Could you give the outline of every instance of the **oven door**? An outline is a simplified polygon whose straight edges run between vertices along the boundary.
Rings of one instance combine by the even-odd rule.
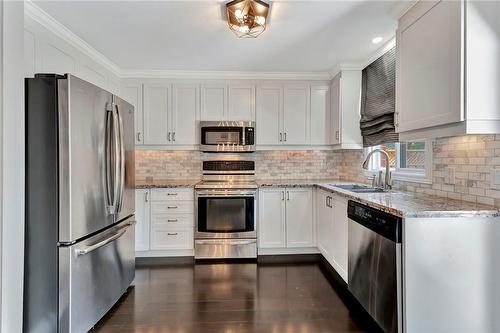
[[[256,191],[252,190],[219,190],[208,190],[196,191],[196,222],[195,239],[216,238],[256,238]]]

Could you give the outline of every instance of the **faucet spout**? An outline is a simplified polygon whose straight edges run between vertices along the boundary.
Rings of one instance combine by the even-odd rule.
[[[392,180],[390,168],[390,159],[389,155],[386,151],[379,149],[375,149],[371,151],[370,151],[362,165],[363,169],[364,169],[368,170],[369,166],[369,163],[370,159],[374,153],[379,153],[384,156],[385,160],[386,171],[385,172],[385,181],[384,186],[383,186],[385,190],[389,190],[392,189]]]

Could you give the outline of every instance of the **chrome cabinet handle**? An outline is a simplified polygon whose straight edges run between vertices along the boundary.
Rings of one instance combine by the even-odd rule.
[[[329,197],[328,195],[325,199],[325,202],[327,203],[325,203],[328,208],[329,206]]]
[[[149,193],[147,190],[145,193],[145,201],[147,204],[148,201],[148,197]]]
[[[167,196],[176,196],[179,194],[177,193],[167,193]]]
[[[175,136],[176,132],[172,132],[172,141],[176,142],[174,141],[176,141]]]
[[[287,191],[287,199],[289,202],[290,198],[289,191]]]
[[[176,209],[179,207],[177,206],[167,206],[167,209]]]
[[[178,235],[178,233],[169,233],[171,232],[167,233],[167,235],[171,236],[176,235]]]
[[[141,132],[137,132],[136,137],[137,135],[137,141],[140,142],[141,142]]]
[[[171,132],[168,132],[167,136],[167,140],[170,141],[171,141]]]
[[[339,131],[336,131],[335,134],[335,139],[338,140],[339,140]]]
[[[87,247],[88,248],[82,249],[76,249],[75,252],[77,256],[79,256],[84,255],[96,250],[101,247],[102,247],[119,238],[124,235],[129,227],[136,223],[137,222],[133,221],[131,222],[130,222],[125,226],[120,229],[117,233],[106,239],[102,241]]]
[[[283,202],[285,199],[285,193],[283,190],[281,193],[282,194],[282,198],[281,198]]]
[[[178,219],[167,219],[167,222],[178,222]]]
[[[278,134],[280,135],[280,137],[279,141],[282,142],[283,140],[282,141],[283,133]]]
[[[287,139],[287,134],[285,131],[284,136],[284,140],[286,143]]]

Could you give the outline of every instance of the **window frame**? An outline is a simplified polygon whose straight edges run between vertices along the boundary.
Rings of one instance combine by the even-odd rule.
[[[396,180],[420,183],[428,184],[432,184],[432,145],[433,143],[431,139],[427,139],[423,140],[411,140],[411,142],[420,141],[425,143],[425,169],[399,168],[391,168],[392,175],[392,179]],[[385,167],[380,166],[381,158],[381,154],[373,154],[369,166],[369,170],[366,171],[366,176],[369,178],[376,176],[379,171],[385,172]],[[365,149],[365,159],[369,152],[380,147],[381,146],[373,146]],[[397,158],[396,163],[400,164],[399,158]],[[399,148],[397,150],[397,155],[399,155]],[[399,146],[399,142],[395,144]]]

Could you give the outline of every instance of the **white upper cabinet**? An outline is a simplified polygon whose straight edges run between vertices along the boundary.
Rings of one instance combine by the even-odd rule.
[[[330,90],[328,85],[311,85],[311,125],[310,129],[311,137],[311,145],[326,145],[330,143],[330,133],[331,129],[330,112]]]
[[[135,130],[135,145],[142,145],[144,142],[143,112],[143,104],[142,99],[143,95],[142,90],[142,84],[138,83],[130,84],[132,83],[128,83],[123,85],[122,84],[120,96],[130,103],[134,106]]]
[[[400,19],[397,33],[396,118],[396,128],[400,135],[400,140],[407,140],[466,134],[496,133],[500,132],[500,101],[497,96],[500,86],[500,70],[498,64],[500,53],[500,6],[498,2],[454,1],[420,1],[414,6]]]
[[[229,86],[229,94],[228,98],[229,104],[227,120],[238,121],[255,121],[255,86],[251,84],[237,83],[231,83]]]
[[[144,144],[159,145],[169,144],[169,117],[171,96],[170,91],[172,87],[168,84],[144,84],[144,130],[145,134],[144,139]]]
[[[172,98],[173,104],[170,123],[171,141],[172,144],[181,145],[197,145],[199,136],[198,132],[198,121],[200,117],[199,104],[199,86],[196,84],[174,84],[172,90],[173,94]]]
[[[228,87],[226,83],[213,83],[209,84],[201,84],[201,120],[206,121],[213,121],[226,120],[228,112]]]
[[[257,87],[257,94],[256,129],[257,145],[276,145],[281,144],[280,135],[282,139],[281,128],[281,121],[283,97],[283,88],[279,85],[266,85]]]
[[[361,85],[361,70],[343,70],[332,80],[331,87],[331,137],[330,142],[340,149],[358,149],[362,148],[362,138],[360,128]]]
[[[305,84],[287,84],[284,88],[283,126],[283,143],[286,145],[296,145],[309,144],[310,142],[309,132],[310,110],[310,94],[309,85]]]
[[[312,189],[310,188],[286,188],[286,243],[288,248],[309,247],[314,247],[314,242],[313,207]]]

